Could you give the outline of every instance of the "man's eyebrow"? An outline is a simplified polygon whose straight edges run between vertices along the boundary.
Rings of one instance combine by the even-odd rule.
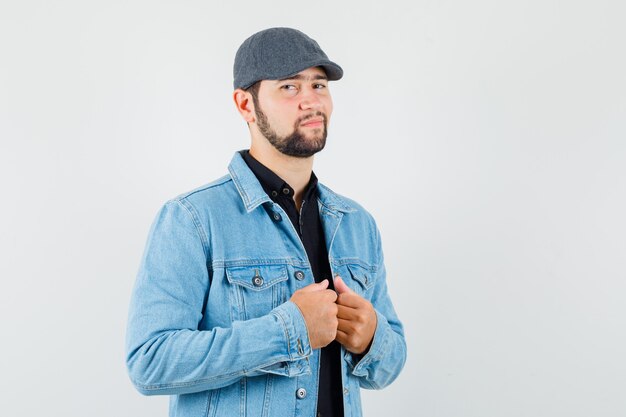
[[[296,74],[296,75],[276,80],[275,82],[278,83],[283,81],[292,80],[306,80],[304,81],[313,80],[328,80],[328,77],[324,74],[317,74],[313,76],[304,76],[300,74]]]

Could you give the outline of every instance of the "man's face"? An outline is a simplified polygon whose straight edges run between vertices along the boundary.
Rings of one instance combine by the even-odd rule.
[[[253,95],[257,127],[262,135],[279,151],[286,155],[298,157],[309,157],[323,149],[326,141],[328,121],[332,112],[332,101],[328,88],[328,81],[324,71],[317,67],[311,67],[287,79],[277,80],[263,80],[260,85],[257,99]]]

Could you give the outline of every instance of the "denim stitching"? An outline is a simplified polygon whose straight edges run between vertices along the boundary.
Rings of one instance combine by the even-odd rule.
[[[290,360],[294,360],[293,357],[291,350],[291,344],[290,342],[291,340],[287,324],[280,311],[274,310],[273,313],[274,314],[280,319],[283,325],[283,329],[287,340],[287,348],[289,355]]]
[[[217,381],[234,377],[247,375],[251,372],[256,371],[274,364],[277,362],[286,362],[290,357],[279,356],[270,362],[264,363],[252,369],[245,369],[227,374],[220,375],[186,382],[175,382],[167,384],[150,384],[148,385],[133,381],[136,386],[146,390],[156,390],[172,388],[182,388],[201,384],[214,381]]]
[[[207,236],[198,218],[197,213],[195,209],[187,200],[182,199],[180,200],[176,200],[179,204],[182,207],[188,212],[193,222],[200,237],[204,252],[206,257],[208,258],[209,250],[209,246],[208,241],[206,237]]]
[[[344,197],[343,197],[331,190],[327,187],[321,183],[318,183],[319,188],[320,187],[329,195],[330,199],[337,203],[337,206],[332,205],[320,200],[323,205],[329,209],[333,211],[339,210],[346,213],[354,212],[358,211],[356,209],[347,204]]]
[[[311,265],[297,258],[276,258],[264,259],[256,258],[254,259],[232,259],[234,260],[216,259],[212,260],[210,267],[213,269],[222,268],[242,267],[247,266],[263,266],[282,265],[303,268],[307,268]]]
[[[272,275],[280,273],[280,275],[264,283],[261,287],[257,287],[250,282],[249,274],[250,270],[248,265],[245,266],[249,268],[240,271],[247,274],[244,276],[238,276],[232,267],[225,267],[226,277],[231,284],[236,284],[253,290],[254,291],[262,291],[277,283],[288,280],[289,276],[286,265],[253,265],[261,269],[266,268],[268,269],[260,274],[263,276],[265,271],[265,273],[271,273]],[[272,266],[277,266],[273,271],[268,268]]]
[[[248,194],[245,189],[240,186],[241,177],[236,174],[230,165],[228,168],[230,174],[233,179],[233,182],[243,200],[247,211],[249,212],[263,203],[271,201],[271,200],[267,194],[251,202]]]

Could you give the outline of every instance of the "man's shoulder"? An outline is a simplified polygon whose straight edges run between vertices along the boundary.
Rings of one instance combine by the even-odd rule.
[[[186,202],[199,201],[208,199],[210,200],[215,198],[215,196],[223,195],[224,189],[229,187],[229,186],[232,181],[231,175],[227,174],[213,181],[180,194],[170,200],[171,201]]]
[[[180,194],[173,198],[173,200],[183,200],[188,199],[193,196],[199,194],[200,196],[213,193],[211,192],[219,192],[229,181],[233,181],[229,174],[223,176],[206,184],[200,186]]]

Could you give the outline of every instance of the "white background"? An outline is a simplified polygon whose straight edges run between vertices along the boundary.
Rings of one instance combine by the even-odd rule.
[[[232,103],[232,63],[237,46],[250,34],[271,26],[293,26],[311,35],[346,72],[343,80],[330,84],[335,104],[327,149],[316,159],[316,173],[324,183],[364,204],[377,218],[385,246],[390,291],[405,327],[410,356],[403,373],[393,385],[380,392],[363,391],[365,416],[485,417],[626,416],[626,3],[622,1],[357,1],[352,2],[68,1],[1,1],[0,6],[0,321],[0,414],[4,416],[167,416],[167,397],[141,397],[129,383],[124,364],[124,337],[129,297],[150,224],[163,201],[223,175],[233,152],[248,146],[248,134]]]

